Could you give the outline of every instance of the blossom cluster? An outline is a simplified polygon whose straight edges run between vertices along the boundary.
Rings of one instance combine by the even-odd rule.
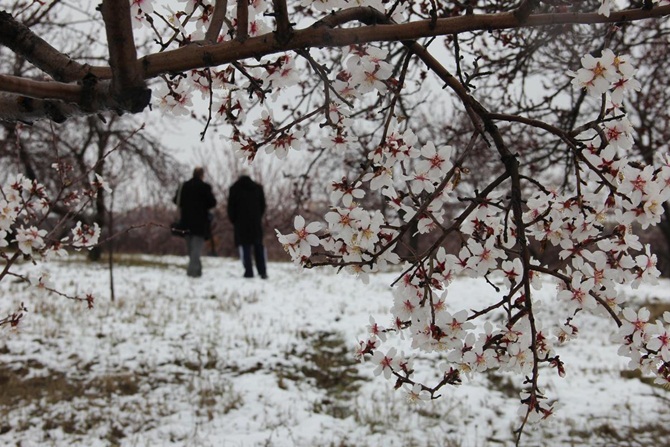
[[[616,56],[610,49],[604,49],[600,57],[595,57],[590,54],[583,56],[581,61],[583,67],[575,73],[569,73],[574,76],[573,84],[581,88],[584,88],[590,96],[598,96],[611,91],[611,99],[614,104],[620,105],[625,94],[631,91],[639,90],[640,86],[639,82],[634,79],[635,70],[624,56]]]
[[[78,221],[68,236],[57,239],[56,235],[63,232],[63,225],[67,224],[69,220],[61,220],[55,227],[47,229],[47,218],[53,205],[46,188],[38,182],[20,174],[9,177],[0,189],[0,256],[5,265],[0,274],[0,281],[9,275],[28,282],[39,290],[54,291],[50,273],[46,267],[49,261],[68,256],[67,247],[78,249],[90,249],[98,243],[100,232],[98,224],[86,225]],[[96,196],[99,190],[109,190],[108,184],[97,174],[95,178],[83,191],[74,191],[62,195],[62,201],[74,206],[81,205]],[[29,276],[19,273],[12,267],[20,259],[28,259],[43,267],[39,273]],[[8,324],[19,321],[21,317],[9,318],[0,321]],[[88,296],[84,298],[68,297],[86,301],[90,306],[94,300]],[[20,315],[27,311],[22,302]],[[58,164],[55,169],[63,169]]]
[[[401,133],[397,128],[397,123],[393,123],[385,142],[368,155],[374,167],[354,182],[344,178],[339,182],[333,182],[331,196],[334,205],[324,217],[327,225],[315,222],[305,226],[305,220],[300,216],[296,218],[294,232],[287,235],[278,234],[279,240],[296,263],[307,264],[315,246],[321,246],[331,259],[336,259],[349,270],[355,273],[365,280],[368,274],[384,268],[389,264],[398,264],[400,259],[394,250],[399,233],[396,228],[411,221],[416,216],[418,220],[418,232],[428,233],[443,221],[444,213],[441,208],[450,188],[450,182],[442,184],[442,178],[449,175],[454,166],[450,160],[453,149],[450,145],[437,147],[431,142],[420,145],[414,133],[408,129]],[[387,198],[389,204],[402,216],[402,220],[388,222],[380,210],[368,210],[358,204],[365,198],[364,190],[377,191]],[[413,199],[424,194],[431,195],[430,205],[423,210],[418,210],[412,205]],[[396,185],[409,185],[409,191],[402,194],[396,190]],[[323,227],[327,230],[319,240],[316,235]]]
[[[621,343],[619,354],[630,359],[629,365],[630,369],[640,369],[643,373],[655,376],[655,382],[666,387],[670,386],[670,312],[665,312],[662,317],[655,322],[650,322],[650,312],[645,307],[636,312],[627,307],[623,312],[624,321],[615,338]]]
[[[296,218],[294,233],[277,235],[294,262],[311,267],[320,256],[363,277],[387,265],[401,262],[395,251],[400,232],[413,220],[419,233],[444,232],[453,224],[464,243],[452,254],[440,245],[418,261],[404,264],[402,277],[395,283],[390,325],[382,325],[371,319],[367,337],[357,344],[356,355],[375,364],[375,372],[404,386],[410,400],[419,401],[435,396],[440,386],[459,383],[461,376],[494,369],[514,372],[529,378],[537,364],[546,364],[562,377],[566,369],[557,352],[560,346],[579,335],[579,313],[590,312],[623,322],[620,330],[621,354],[631,358],[631,363],[657,375],[659,382],[667,383],[670,377],[668,358],[668,321],[646,324],[645,311],[638,317],[626,304],[620,285],[638,286],[642,281],[654,281],[659,275],[655,257],[631,230],[636,225],[644,229],[661,221],[662,203],[670,199],[670,168],[668,159],[658,167],[642,165],[625,157],[632,146],[632,127],[620,105],[622,95],[639,87],[629,62],[606,49],[600,58],[583,57],[581,70],[572,74],[575,84],[590,95],[607,101],[607,115],[574,140],[575,180],[580,189],[528,188],[521,222],[510,213],[509,194],[496,189],[472,198],[472,205],[451,221],[445,220],[444,205],[458,188],[453,147],[419,143],[411,129],[400,130],[397,121],[390,124],[385,140],[369,152],[370,168],[356,178],[332,182],[332,206],[323,223]],[[507,289],[496,308],[508,317],[476,325],[479,313],[450,310],[448,291],[450,282],[459,275],[500,281]],[[383,349],[391,338],[410,340],[411,350],[434,353],[443,360],[439,385],[433,387],[414,381],[413,357],[393,348]],[[565,310],[559,321],[542,321],[537,314],[540,304],[531,299],[532,290],[543,288],[552,276],[557,282],[556,298]],[[536,381],[522,394],[520,415],[528,423],[549,417],[552,412]],[[531,257],[524,262],[518,230],[522,225],[526,241],[557,247],[558,266],[546,266]],[[365,191],[380,191],[396,217],[389,219],[378,211],[364,210]]]

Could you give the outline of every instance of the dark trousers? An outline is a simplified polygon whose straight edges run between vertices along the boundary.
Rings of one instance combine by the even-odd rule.
[[[255,260],[256,268],[259,274],[262,278],[266,278],[267,276],[265,253],[265,249],[262,243],[254,243],[256,244],[240,245],[239,249],[244,268],[244,277],[250,278],[254,276],[252,260],[252,253]]]

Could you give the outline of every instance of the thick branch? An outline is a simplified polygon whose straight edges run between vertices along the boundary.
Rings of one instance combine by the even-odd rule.
[[[246,41],[248,37],[248,0],[237,0],[237,32],[236,37],[237,41],[242,42]]]
[[[110,66],[112,70],[112,91],[121,105],[121,110],[127,110],[133,113],[137,113],[144,109],[149,102],[151,94],[145,85],[137,60],[137,54],[133,37],[129,0],[104,0],[101,7],[102,16],[105,23],[110,59]]]
[[[541,14],[530,15],[523,24],[511,13],[463,16],[440,19],[434,22],[427,20],[403,24],[377,25],[343,29],[333,29],[328,25],[334,23],[340,24],[356,20],[370,21],[382,14],[371,8],[354,8],[329,15],[323,22],[318,22],[310,28],[294,31],[292,38],[287,43],[281,43],[273,33],[250,38],[243,42],[229,41],[213,45],[197,46],[189,46],[157,54],[148,55],[141,59],[145,78],[151,78],[164,73],[184,71],[205,66],[216,66],[248,58],[256,58],[275,53],[306,48],[335,47],[379,41],[395,41],[414,40],[419,38],[462,33],[480,30],[491,30],[512,29],[525,26],[534,27],[562,24],[584,24],[625,22],[665,16],[670,14],[670,5],[647,10],[640,9],[611,13],[609,18],[595,13],[575,13]]]
[[[52,99],[61,100],[69,102],[78,102],[82,91],[79,85],[56,82],[44,81],[40,81],[14,76],[0,74],[0,92],[17,93],[31,98],[40,99]]]
[[[37,120],[45,118],[58,123],[63,122],[72,116],[84,116],[99,112],[112,110],[116,111],[123,110],[123,105],[118,103],[116,96],[110,93],[111,84],[109,80],[98,82],[84,82],[85,86],[52,82],[41,82],[22,79],[18,83],[14,77],[2,76],[0,80],[0,86],[5,87],[4,80],[9,77],[9,83],[13,83],[17,87],[9,91],[19,90],[22,95],[0,92],[0,121],[32,123]],[[32,94],[33,98],[24,94]]]
[[[276,37],[279,42],[287,42],[290,40],[292,33],[292,28],[288,16],[288,12],[286,2],[286,0],[273,0],[274,14],[276,25]]]
[[[31,123],[34,121],[45,118],[58,123],[63,122],[73,115],[81,114],[81,109],[75,105],[53,100],[42,100],[0,92],[0,120],[11,122],[22,122]]]
[[[309,28],[293,31],[292,37],[286,42],[281,42],[273,32],[241,41],[236,40],[207,45],[191,45],[174,50],[145,56],[138,62],[125,64],[121,61],[134,61],[135,51],[132,41],[132,31],[129,24],[112,32],[112,36],[130,37],[128,48],[122,48],[110,38],[110,47],[115,47],[112,57],[122,86],[126,81],[133,85],[137,78],[148,79],[167,73],[183,72],[192,69],[215,66],[287,51],[314,48],[342,46],[380,41],[410,41],[423,37],[456,34],[480,30],[493,30],[548,26],[560,24],[584,24],[628,22],[670,15],[670,4],[649,10],[641,9],[614,12],[608,17],[593,13],[530,14],[523,23],[512,13],[469,15],[401,24],[384,24],[388,19],[380,12],[371,8],[353,8],[330,14]],[[100,78],[109,79],[113,77],[114,68],[83,66],[75,63],[37,37],[28,29],[16,23],[10,15],[0,12],[0,44],[5,44],[19,53],[56,78],[66,80],[82,80],[88,73],[90,78]],[[136,105],[149,102],[149,92],[142,84],[141,95],[134,95],[144,100],[127,105],[125,101],[114,101],[104,97],[96,103],[104,108],[96,109],[82,101],[81,107],[89,113],[105,110],[116,102],[120,110],[137,111],[143,109]],[[240,0],[238,8],[238,39],[246,33],[244,24],[249,20],[241,10],[247,2]],[[368,25],[357,28],[337,29],[331,27],[357,20]],[[21,102],[26,99],[4,96],[4,102]],[[8,120],[13,113],[0,111],[0,119]],[[102,5],[108,8],[123,0],[109,0]],[[78,88],[85,92],[88,86],[72,86],[73,91]],[[418,44],[413,44],[413,52],[420,52]],[[65,93],[59,92],[55,98],[62,98]],[[28,120],[37,118],[31,113]],[[110,11],[111,17],[116,17],[115,12]],[[24,94],[33,94],[28,91],[20,91]],[[451,82],[452,88],[459,83]],[[87,95],[81,93],[81,97],[86,99]]]
[[[524,23],[529,16],[538,5],[540,0],[523,0],[518,8],[514,12],[515,15],[520,22]]]
[[[89,67],[78,63],[66,55],[60,52],[36,35],[28,28],[14,19],[12,15],[4,11],[0,11],[0,46],[5,46],[28,61],[36,67],[42,70],[58,81],[69,82],[81,79],[89,72]]]
[[[216,43],[224,22],[227,9],[227,0],[216,0],[213,13],[211,17],[210,23],[205,36],[205,40],[212,43]]]

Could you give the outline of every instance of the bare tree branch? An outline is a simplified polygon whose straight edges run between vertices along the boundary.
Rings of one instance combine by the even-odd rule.
[[[549,26],[560,24],[605,23],[628,22],[670,15],[670,5],[648,9],[635,9],[613,12],[607,17],[594,13],[570,13],[530,14],[523,24],[512,12],[495,14],[468,15],[432,20],[426,20],[405,24],[388,24],[387,16],[372,8],[356,7],[332,13],[309,28],[294,31],[287,41],[280,40],[275,33],[248,38],[248,14],[246,1],[238,1],[238,32],[236,40],[207,45],[190,45],[178,49],[148,55],[135,62],[135,51],[127,9],[128,0],[110,0],[103,3],[103,9],[110,9],[105,14],[109,23],[111,68],[82,66],[72,61],[16,22],[9,14],[0,12],[0,42],[5,44],[56,78],[69,81],[82,80],[88,75],[89,83],[95,83],[95,79],[110,79],[119,75],[120,86],[133,86],[120,92],[116,86],[117,98],[113,99],[99,93],[105,89],[94,88],[99,96],[93,99],[85,91],[91,87],[85,83],[67,88],[67,93],[54,93],[54,98],[70,97],[78,87],[82,92],[78,112],[75,106],[62,107],[53,103],[62,113],[43,115],[58,118],[113,109],[120,111],[138,112],[148,104],[151,92],[139,81],[168,73],[183,72],[191,69],[215,66],[292,50],[342,46],[380,41],[410,41],[423,37],[450,35],[479,30],[495,30]],[[0,110],[0,120],[35,120],[39,109],[44,112],[53,107],[41,105],[35,109],[35,102],[5,95],[0,100],[3,104],[14,101],[10,111]],[[358,21],[368,25],[355,28],[332,28],[353,21]],[[121,16],[117,9],[124,9],[125,25],[111,23]],[[52,59],[70,68],[60,70]],[[28,95],[31,90],[17,92],[14,86],[12,92]],[[16,105],[31,103],[28,109]],[[35,41],[34,46],[25,42]]]
[[[145,78],[154,77],[165,72],[184,71],[205,66],[220,65],[247,58],[255,58],[284,51],[315,47],[334,47],[383,41],[387,42],[413,40],[424,37],[455,34],[478,30],[516,29],[522,25],[513,13],[509,13],[463,16],[438,19],[433,27],[430,20],[419,21],[407,24],[397,24],[366,26],[357,28],[335,29],[329,28],[333,24],[339,25],[356,20],[366,23],[382,23],[387,20],[383,14],[371,8],[354,8],[331,14],[325,19],[306,29],[294,31],[293,37],[286,43],[279,42],[276,37],[268,34],[250,38],[242,43],[238,41],[229,41],[216,44],[194,47],[185,47],[170,51],[145,56],[141,60]],[[611,13],[609,17],[593,13],[573,13],[539,14],[529,16],[524,26],[536,27],[563,24],[598,23],[612,23],[633,21],[670,15],[670,5],[647,10],[638,9]]]
[[[248,0],[237,0],[237,31],[236,40],[240,42],[244,42],[248,37]]]
[[[112,73],[112,94],[118,98],[121,105],[121,110],[127,110],[132,113],[136,113],[144,109],[150,100],[151,94],[150,90],[146,87],[137,62],[137,55],[133,37],[129,0],[104,0],[101,9],[102,16],[105,23]]]
[[[215,43],[221,31],[225,19],[227,8],[227,0],[216,0],[213,13],[211,17],[210,23],[205,36],[205,40],[209,42]]]
[[[81,85],[46,82],[19,83],[14,81],[15,77],[3,76],[0,80],[0,121],[32,123],[37,120],[46,118],[58,123],[62,122],[72,117],[89,115],[105,111],[124,111],[124,105],[118,102],[116,95],[110,94],[111,82],[108,80],[97,82],[92,78],[93,82],[85,82]],[[4,79],[10,79],[16,88],[8,91],[20,90],[20,95],[6,93],[1,90],[5,85]],[[45,94],[49,92],[53,94],[53,99]]]
[[[292,26],[289,20],[287,7],[286,0],[273,0],[274,13],[274,17],[276,22],[276,33],[277,39],[281,42],[287,42],[290,40],[292,33]]]
[[[65,83],[48,81],[39,81],[20,77],[0,74],[0,92],[18,93],[31,98],[54,99],[72,102],[76,102],[80,99],[81,91],[81,87],[77,85]]]
[[[523,0],[518,8],[514,12],[515,15],[520,22],[523,23],[527,20],[528,17],[539,4],[539,0]]]
[[[78,63],[57,50],[35,34],[29,28],[15,20],[13,16],[5,11],[0,11],[0,45],[7,47],[15,53],[20,55],[32,64],[58,81],[69,82],[81,79],[89,73],[89,67]]]

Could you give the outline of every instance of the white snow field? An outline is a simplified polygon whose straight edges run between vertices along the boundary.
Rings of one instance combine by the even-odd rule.
[[[379,323],[390,322],[392,272],[372,276],[367,286],[348,274],[325,269],[303,271],[291,264],[270,263],[270,280],[243,279],[238,259],[204,258],[204,277],[195,280],[185,277],[185,257],[126,256],[114,266],[115,302],[110,301],[110,275],[105,264],[90,264],[77,259],[49,265],[56,289],[66,293],[95,293],[95,308],[30,288],[11,277],[0,282],[1,310],[10,311],[22,300],[30,311],[18,328],[0,330],[0,446],[41,446],[220,446],[409,447],[413,446],[468,447],[513,445],[522,377],[494,372],[463,377],[463,385],[443,389],[442,398],[422,404],[409,403],[403,390],[393,390],[393,382],[373,375],[373,364],[355,362],[353,355],[358,338],[364,338],[370,315]],[[553,418],[525,429],[520,446],[623,446],[670,445],[670,392],[631,372],[610,339],[616,328],[612,321],[582,312],[574,319],[580,327],[580,337],[557,350],[567,369],[565,379],[552,370],[542,370],[542,383],[548,399],[557,401]],[[462,277],[449,286],[448,305],[454,309],[480,309],[491,303],[495,292],[484,282]],[[635,306],[646,304],[661,310],[670,309],[670,280],[655,286],[644,285],[627,293]],[[543,327],[550,326],[556,306],[555,285],[547,282],[536,297],[543,302]],[[435,378],[439,356],[425,356],[414,364],[420,377]],[[37,268],[27,263],[17,269],[26,273]]]

